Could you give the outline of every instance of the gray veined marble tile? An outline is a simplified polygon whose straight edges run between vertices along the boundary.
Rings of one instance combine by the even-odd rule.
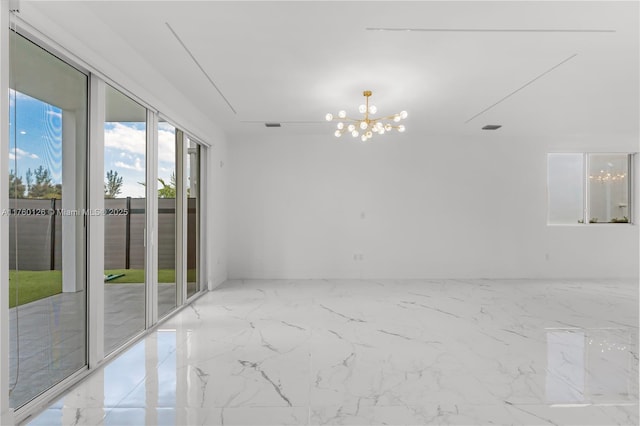
[[[623,425],[638,424],[638,284],[632,281],[532,280],[247,280],[227,282],[163,324],[161,328],[97,371],[33,422],[38,424],[82,424],[109,424],[128,423],[213,425],[220,424],[412,424]]]

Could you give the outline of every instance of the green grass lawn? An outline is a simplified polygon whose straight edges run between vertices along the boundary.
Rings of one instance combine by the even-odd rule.
[[[9,270],[9,306],[10,308],[61,293],[62,289],[62,275],[61,271],[21,271]],[[16,284],[18,287],[18,293],[16,299]]]
[[[21,271],[9,270],[9,306],[10,308],[61,293],[62,289],[62,271]],[[144,270],[140,269],[114,269],[110,270],[105,270],[104,274],[124,274],[123,276],[107,282],[106,284],[117,284],[140,283],[144,283]],[[171,269],[162,269],[158,271],[158,283],[175,283],[175,270]],[[191,269],[187,271],[187,282],[194,282],[196,278],[196,269]],[[18,286],[18,293],[16,298],[16,286]]]

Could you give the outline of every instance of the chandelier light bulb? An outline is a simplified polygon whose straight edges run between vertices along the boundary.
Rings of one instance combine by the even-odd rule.
[[[405,132],[405,125],[395,124],[407,118],[408,114],[406,110],[376,118],[379,109],[374,105],[369,103],[372,93],[369,89],[362,92],[366,102],[358,106],[358,110],[361,115],[359,118],[353,117],[347,117],[347,110],[339,110],[335,116],[329,112],[325,117],[327,121],[335,121],[337,130],[333,131],[336,137],[340,137],[345,133],[350,133],[353,138],[359,137],[364,142],[370,140],[375,134],[382,135],[395,129],[401,133]],[[605,178],[608,180],[618,180],[623,178],[616,176],[610,175]]]

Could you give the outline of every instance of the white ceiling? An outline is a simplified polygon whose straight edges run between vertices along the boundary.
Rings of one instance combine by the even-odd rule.
[[[638,134],[639,106],[639,16],[638,2],[417,2],[378,1],[372,2],[317,2],[119,1],[28,1],[32,6],[125,74],[131,75],[151,92],[161,93],[167,87],[158,87],[138,71],[141,60],[156,70],[200,111],[228,133],[289,131],[302,134],[331,134],[331,125],[322,122],[325,114],[344,108],[355,114],[364,90],[373,90],[372,100],[382,114],[408,110],[407,133],[434,134],[473,134],[486,124],[502,124],[502,130],[542,134],[611,133]],[[437,31],[367,31],[371,27],[428,29]],[[263,122],[283,122],[282,129],[265,129]],[[210,80],[214,83],[235,110],[235,114]],[[180,37],[193,59],[170,30]],[[470,119],[499,101],[503,100],[474,119]]]

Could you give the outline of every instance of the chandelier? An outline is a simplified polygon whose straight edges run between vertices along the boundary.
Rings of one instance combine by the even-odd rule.
[[[597,175],[590,175],[589,178],[596,181],[601,182],[617,181],[621,181],[626,177],[626,173],[619,173],[613,174],[610,172],[605,172],[604,170],[600,170],[600,173]]]
[[[340,110],[335,118],[333,114],[329,113],[325,117],[327,121],[338,121],[337,125],[337,129],[334,134],[336,137],[340,137],[345,133],[350,133],[353,138],[360,136],[362,141],[364,142],[372,138],[374,134],[382,135],[386,132],[394,130],[401,132],[405,132],[405,126],[397,123],[404,119],[408,116],[406,111],[391,115],[377,118],[371,116],[377,113],[377,109],[375,105],[369,105],[369,98],[373,93],[370,91],[364,91],[363,94],[366,99],[366,104],[359,106],[359,112],[365,117],[358,119],[348,117],[345,110]]]

